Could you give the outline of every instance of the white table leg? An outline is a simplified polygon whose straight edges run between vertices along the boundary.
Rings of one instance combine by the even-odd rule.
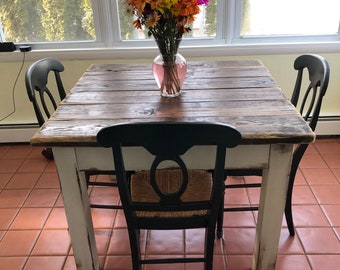
[[[99,270],[99,265],[91,215],[89,205],[86,183],[84,173],[77,174],[77,159],[74,148],[69,147],[61,148],[57,148],[53,148],[53,152],[58,172],[64,205],[69,228],[74,255],[77,267],[78,270]]]
[[[282,220],[285,206],[286,195],[288,184],[288,179],[291,166],[291,161],[293,145],[287,144],[277,144],[271,146],[269,154],[269,160],[268,169],[265,169],[263,173],[259,208],[256,232],[253,261],[253,269],[266,270],[275,269],[277,255],[281,229]]]

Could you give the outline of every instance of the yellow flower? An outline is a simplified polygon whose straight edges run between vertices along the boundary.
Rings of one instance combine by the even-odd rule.
[[[165,11],[165,10],[169,10],[171,13],[172,6],[173,8],[176,4],[177,6],[178,1],[176,0],[163,0],[163,2],[162,0],[156,9],[160,11],[162,13],[166,12]]]

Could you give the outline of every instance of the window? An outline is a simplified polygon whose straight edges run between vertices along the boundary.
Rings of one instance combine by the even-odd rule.
[[[262,37],[263,39],[273,37],[281,37],[283,38],[291,36],[298,37],[315,36],[338,36],[339,32],[340,8],[340,1],[336,0],[283,0],[279,1],[267,0],[244,0],[242,7],[242,17],[239,37],[243,38]]]
[[[70,0],[66,1],[58,0],[47,1],[41,0],[26,0],[16,1],[0,0],[0,16],[4,37],[6,40],[18,43],[23,42],[61,42],[72,41],[95,40],[96,38],[91,0]]]
[[[17,43],[24,43],[32,45],[33,49],[40,48],[106,48],[140,47],[151,44],[146,31],[137,31],[132,24],[133,18],[127,14],[126,0],[19,0],[15,1],[5,0],[0,0],[0,39]],[[298,41],[315,42],[334,41],[339,43],[340,0],[214,0],[210,0],[209,5],[203,9],[192,26],[193,31],[189,35],[185,35],[183,44],[190,46],[195,45],[201,49],[204,47],[237,45],[246,43],[251,45],[265,43],[293,43]]]

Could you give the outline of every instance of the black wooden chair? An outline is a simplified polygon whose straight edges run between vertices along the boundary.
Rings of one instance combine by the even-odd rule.
[[[33,63],[28,69],[25,75],[25,80],[26,88],[29,99],[32,103],[39,126],[41,127],[47,119],[49,119],[59,104],[66,96],[60,73],[64,71],[64,66],[59,60],[52,58],[44,58]],[[93,170],[91,171],[85,171],[86,178],[88,186],[117,186],[115,182],[103,182],[91,181],[92,176],[103,174],[111,175],[115,174],[112,172]],[[122,207],[118,205],[113,205],[91,204],[91,207],[96,208],[122,209]],[[48,159],[53,160],[52,148],[46,148],[42,150],[42,155]],[[48,81],[50,72],[53,72],[55,77],[55,84]],[[58,97],[49,89],[48,85],[51,86],[56,87],[58,92]]]
[[[228,125],[208,123],[182,123],[166,122],[154,123],[138,123],[120,124],[102,129],[97,136],[98,143],[105,147],[112,147],[118,187],[127,223],[130,241],[133,269],[140,270],[143,264],[183,263],[196,262],[204,262],[205,269],[212,269],[213,254],[216,223],[220,202],[223,196],[224,182],[224,170],[226,154],[226,148],[235,147],[239,142],[241,137],[239,132]],[[197,257],[153,259],[141,258],[139,236],[141,229],[158,230],[174,230],[191,228],[205,228],[205,251],[203,257]],[[192,168],[187,168],[187,161],[181,157],[196,145],[213,145],[216,152],[213,175],[209,172],[198,167]],[[148,170],[138,171],[129,177],[125,169],[127,161],[123,156],[122,146],[140,146],[145,149],[151,154],[151,158],[143,158],[142,163],[148,162]],[[170,167],[165,166],[166,162],[171,162]]]
[[[64,66],[56,59],[50,58],[46,58],[37,61],[30,66],[27,71],[25,76],[25,80],[26,88],[29,99],[32,103],[36,116],[39,126],[43,125],[46,119],[50,118],[51,114],[54,112],[61,100],[63,100],[66,96],[62,81],[59,73],[64,71]],[[48,76],[51,71],[53,71],[55,76],[57,89],[59,96],[57,100],[48,87]],[[49,159],[53,159],[53,154],[51,148],[46,148],[42,150],[42,155]]]
[[[299,111],[305,121],[309,123],[310,128],[315,131],[318,120],[323,98],[326,92],[328,85],[330,73],[330,69],[327,60],[318,55],[312,55],[302,55],[297,58],[294,63],[294,67],[298,72],[294,90],[291,98],[291,102]],[[293,155],[285,208],[285,216],[290,235],[295,235],[292,211],[292,194],[295,177],[300,161],[308,146],[308,144],[300,144],[295,147]],[[223,202],[218,219],[217,232],[217,237],[222,237],[223,233],[223,212],[240,211],[251,211],[258,210],[258,206],[232,207],[225,207]],[[225,170],[225,176],[246,176],[253,175],[262,176],[262,170]],[[261,187],[261,183],[250,183],[230,184],[226,181],[225,189]],[[308,81],[307,85],[303,87],[305,80]]]

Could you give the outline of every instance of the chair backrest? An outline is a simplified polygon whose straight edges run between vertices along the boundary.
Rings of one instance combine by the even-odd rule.
[[[25,82],[28,96],[33,105],[34,109],[39,125],[42,126],[46,119],[50,117],[52,113],[57,107],[58,103],[56,98],[47,87],[48,82],[48,78],[50,71],[54,72],[57,87],[59,95],[58,99],[63,100],[66,96],[64,88],[62,83],[61,78],[59,73],[64,71],[64,67],[59,60],[51,58],[47,58],[36,61],[32,64],[28,69],[25,76]],[[38,95],[35,95],[37,91]]]
[[[316,127],[321,109],[322,101],[327,89],[329,81],[330,71],[328,63],[324,58],[318,55],[306,54],[308,55],[302,55],[297,58],[294,63],[294,67],[298,72],[296,82],[292,96],[291,101],[293,105],[297,107],[303,117],[309,124],[312,130],[314,131]],[[303,75],[306,70],[309,77],[309,82],[307,88],[303,91],[301,90],[303,83]]]
[[[239,143],[241,136],[239,132],[234,128],[228,125],[211,123],[192,123],[184,122],[180,123],[170,122],[153,122],[149,123],[133,123],[121,124],[105,128],[99,131],[97,135],[97,140],[99,144],[105,147],[112,147],[116,175],[121,198],[128,224],[131,219],[134,224],[141,224],[153,226],[160,226],[172,228],[188,228],[194,226],[189,222],[185,222],[171,221],[168,217],[166,222],[161,222],[159,218],[156,222],[148,221],[140,223],[136,221],[137,218],[136,211],[153,211],[168,212],[200,210],[208,210],[209,215],[204,217],[197,217],[195,226],[200,223],[199,219],[204,220],[207,225],[207,216],[215,218],[211,225],[215,226],[218,207],[224,188],[224,171],[226,155],[226,148],[235,147]],[[210,199],[207,200],[183,201],[181,197],[188,187],[188,169],[182,157],[187,151],[195,145],[212,145],[216,146],[216,156],[214,169],[213,180]],[[122,146],[140,146],[146,149],[154,158],[150,165],[150,177],[149,181],[155,193],[158,197],[157,202],[132,202],[128,182],[128,175],[125,169]],[[171,161],[177,165],[177,169],[181,171],[182,181],[177,191],[169,193],[163,192],[161,187],[158,184],[156,173],[160,169],[161,164],[166,161]]]
[[[322,101],[328,87],[330,72],[329,64],[326,59],[318,55],[310,54],[305,55],[302,55],[297,58],[294,63],[294,67],[298,72],[294,89],[291,100],[292,104],[297,107],[305,121],[309,123],[310,128],[315,132],[322,104]],[[302,144],[295,148],[292,163],[291,175],[290,176],[293,182],[300,161],[308,146],[308,144]],[[307,71],[308,79],[309,83],[305,91],[301,90],[303,83],[304,71]]]

